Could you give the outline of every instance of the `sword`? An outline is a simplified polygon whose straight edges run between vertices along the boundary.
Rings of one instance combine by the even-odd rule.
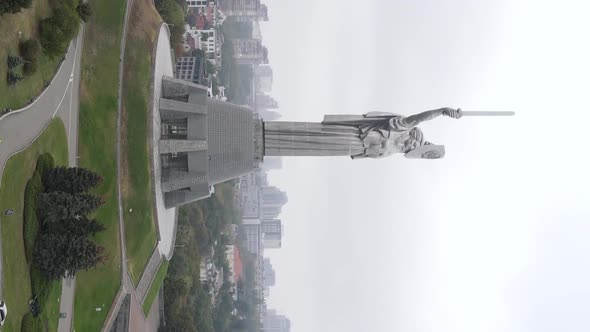
[[[514,116],[516,112],[508,111],[461,111],[462,116]]]

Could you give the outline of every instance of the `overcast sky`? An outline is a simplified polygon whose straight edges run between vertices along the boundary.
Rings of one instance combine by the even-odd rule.
[[[421,126],[428,140],[447,146],[444,160],[407,160],[400,156],[377,160],[306,157],[285,159],[283,170],[270,173],[269,182],[288,192],[289,200],[281,217],[286,230],[282,250],[266,250],[277,272],[277,285],[272,289],[268,304],[291,318],[293,332],[424,331],[519,331],[590,331],[590,167],[589,147],[590,93],[590,4],[586,1],[494,1],[296,0],[268,0],[270,21],[262,24],[263,42],[268,47],[274,74],[273,96],[279,101],[284,120],[320,122],[324,114],[362,114],[373,110],[409,114],[446,106],[474,110],[516,110],[515,118],[440,118]]]

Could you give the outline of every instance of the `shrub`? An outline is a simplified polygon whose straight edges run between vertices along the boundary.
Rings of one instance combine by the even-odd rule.
[[[7,74],[7,83],[12,86],[12,85],[16,85],[17,83],[23,79],[23,77],[11,71],[8,71]]]
[[[23,73],[27,76],[29,76],[35,73],[37,69],[37,61],[29,61],[25,63],[23,67]]]
[[[7,13],[16,13],[20,12],[22,8],[30,8],[32,3],[32,0],[4,0],[0,1],[0,15]]]
[[[36,214],[37,195],[42,191],[42,185],[41,178],[36,171],[26,184],[24,198],[23,232],[25,252],[27,262],[31,261],[34,248],[35,240],[37,236],[39,225]]]
[[[38,58],[40,54],[41,48],[38,41],[35,39],[29,39],[25,41],[20,43],[19,47],[21,56],[26,60],[29,61],[36,61]]]
[[[15,68],[23,63],[23,59],[19,56],[8,56],[7,59],[7,65],[9,69]]]
[[[40,155],[37,160],[35,172],[39,172],[38,173],[43,180],[43,178],[46,172],[54,168],[54,160],[51,154],[47,153],[43,153],[45,154]]]
[[[76,8],[78,14],[82,21],[87,22],[89,18],[92,14],[92,10],[90,6],[87,2],[83,2],[81,1],[79,5]]]
[[[47,55],[51,57],[55,57],[64,53],[69,42],[78,32],[80,22],[77,14],[73,8],[66,4],[60,3],[54,10],[54,16],[44,19],[40,23],[40,29],[41,43]]]

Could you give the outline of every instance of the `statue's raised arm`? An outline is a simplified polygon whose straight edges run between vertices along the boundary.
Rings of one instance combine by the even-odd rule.
[[[431,120],[438,117],[442,115],[458,119],[462,117],[461,109],[445,108],[442,108],[423,112],[406,117],[402,117],[397,120],[402,127],[408,128],[412,128],[417,127],[420,123]],[[392,119],[393,122],[397,119]]]

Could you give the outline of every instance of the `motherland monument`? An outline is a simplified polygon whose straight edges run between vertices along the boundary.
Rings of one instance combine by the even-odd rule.
[[[322,122],[302,122],[264,121],[249,107],[237,105],[207,97],[207,87],[168,77],[163,77],[159,105],[161,134],[158,146],[161,166],[161,186],[166,207],[173,207],[210,196],[214,185],[246,174],[259,167],[265,156],[346,156],[353,159],[380,158],[402,153],[406,158],[421,159],[439,159],[445,156],[444,146],[428,142],[418,126],[422,123],[440,117],[459,119],[465,116],[498,116],[515,115],[511,112],[480,112],[449,108],[441,108],[407,116],[392,113],[372,112],[361,115],[326,115]]]

